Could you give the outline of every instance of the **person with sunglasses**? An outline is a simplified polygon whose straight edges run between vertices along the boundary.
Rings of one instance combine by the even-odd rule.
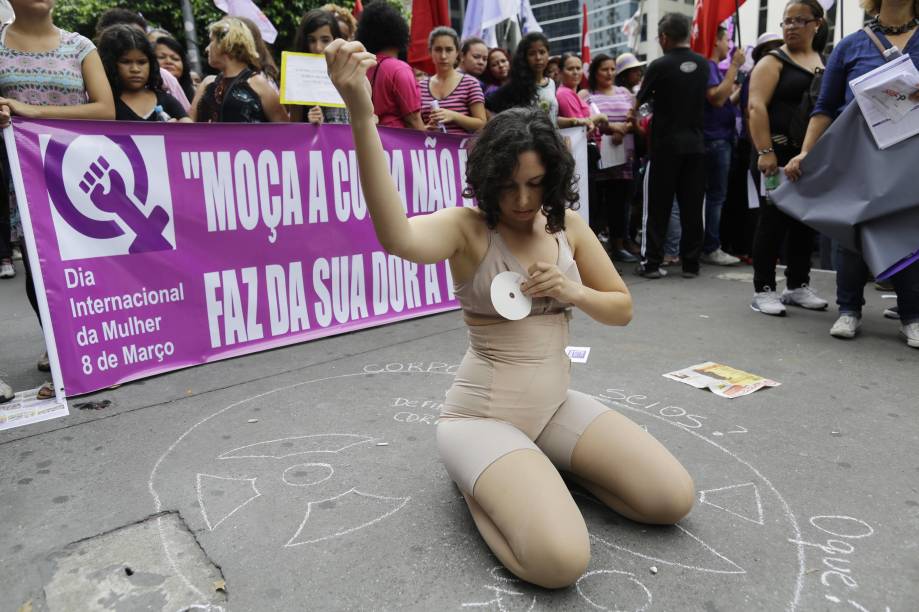
[[[796,141],[790,128],[804,95],[810,88],[815,74],[823,70],[822,51],[827,39],[827,27],[822,6],[815,0],[792,0],[786,5],[782,26],[784,45],[764,55],[752,72],[748,107],[750,131],[757,153],[756,176],[773,177],[800,151],[801,143]],[[770,315],[785,316],[785,304],[791,304],[813,310],[825,310],[828,304],[809,287],[810,259],[815,234],[813,230],[779,210],[768,198],[761,198],[760,215],[753,242],[754,284],[753,310]],[[776,292],[776,262],[784,243],[786,247],[786,287],[780,296]]]

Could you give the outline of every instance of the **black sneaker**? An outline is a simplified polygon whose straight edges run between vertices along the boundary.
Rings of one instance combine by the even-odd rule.
[[[636,274],[644,278],[651,279],[659,279],[667,276],[667,271],[659,268],[652,269],[639,265],[636,269]]]
[[[683,269],[685,270],[682,270],[682,278],[688,279],[697,278],[699,275],[699,271],[695,271],[687,270]]]

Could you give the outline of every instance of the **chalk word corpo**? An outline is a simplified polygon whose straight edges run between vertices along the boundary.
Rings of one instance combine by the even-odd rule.
[[[379,373],[432,373],[455,374],[459,368],[459,364],[450,364],[443,362],[410,362],[404,363],[368,364],[363,367],[363,372],[372,374]]]

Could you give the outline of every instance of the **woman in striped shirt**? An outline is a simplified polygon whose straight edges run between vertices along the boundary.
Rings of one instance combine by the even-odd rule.
[[[609,135],[613,145],[625,145],[625,163],[596,171],[594,176],[595,186],[599,201],[597,206],[591,208],[591,225],[600,236],[608,232],[611,252],[614,259],[625,262],[633,262],[637,259],[623,248],[628,231],[629,207],[633,186],[633,169],[635,154],[632,113],[636,98],[629,89],[615,85],[616,59],[600,53],[591,61],[588,80],[589,88],[578,93],[583,99],[608,118],[608,123],[595,133],[596,143],[601,146],[602,134]]]
[[[429,50],[437,73],[432,77],[423,80],[420,85],[422,106],[421,117],[427,129],[462,135],[478,131],[484,126],[486,119],[483,94],[478,80],[471,75],[459,73],[456,69],[459,41],[455,31],[447,27],[437,27],[429,35]]]

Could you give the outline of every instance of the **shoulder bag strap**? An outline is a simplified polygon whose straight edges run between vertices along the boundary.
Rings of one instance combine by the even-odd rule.
[[[888,48],[884,46],[884,45],[873,30],[868,26],[866,25],[863,30],[871,40],[877,48],[883,57],[885,62],[889,61],[887,53]]]

